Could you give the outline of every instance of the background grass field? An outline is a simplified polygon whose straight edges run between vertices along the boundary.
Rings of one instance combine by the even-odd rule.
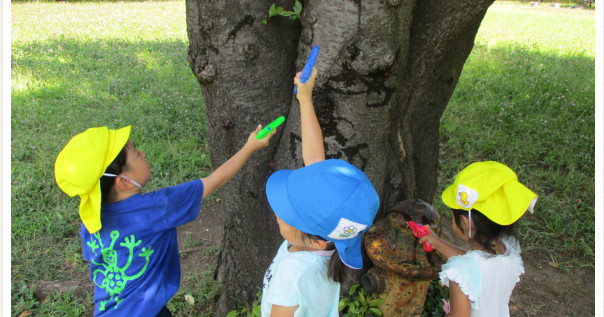
[[[595,210],[594,206],[595,124],[594,120],[595,76],[595,44],[593,12],[566,10],[536,10],[525,7],[494,5],[489,11],[477,35],[476,45],[464,68],[461,78],[441,121],[441,135],[443,146],[440,156],[441,160],[440,186],[450,184],[455,174],[470,162],[480,160],[496,160],[508,165],[517,172],[520,180],[540,196],[534,215],[525,216],[519,227],[525,252],[534,250],[546,254],[552,264],[569,267],[581,266],[594,267]]]
[[[87,275],[88,265],[82,260],[79,236],[78,198],[68,198],[55,184],[53,169],[55,157],[73,135],[93,126],[120,127],[133,124],[133,139],[146,154],[152,169],[153,179],[145,190],[149,191],[206,175],[211,170],[207,145],[203,102],[198,85],[186,62],[187,44],[184,0],[164,2],[66,3],[12,3],[11,92],[11,207],[12,211],[11,258],[12,316],[29,310],[38,316],[80,316],[92,309],[92,295],[52,294],[43,304],[36,300],[30,286],[41,280],[68,280],[75,275]],[[593,11],[540,9],[496,4],[490,8],[477,36],[476,44],[441,123],[441,155],[439,193],[465,165],[476,160],[497,160],[511,166],[523,182],[540,196],[535,214],[525,216],[519,229],[525,253],[533,252],[563,270],[569,267],[594,267],[594,176],[595,20]],[[203,287],[182,290],[169,304],[174,311],[196,316],[206,314],[203,299],[190,308],[184,301],[182,293],[206,294],[217,290],[202,271],[192,283]],[[436,196],[433,204],[446,215]]]

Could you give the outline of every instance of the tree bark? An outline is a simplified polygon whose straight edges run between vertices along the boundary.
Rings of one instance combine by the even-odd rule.
[[[282,240],[264,193],[266,178],[277,169],[293,169],[302,167],[299,105],[293,95],[293,75],[302,68],[312,46],[320,45],[320,52],[316,63],[319,73],[313,95],[314,104],[323,132],[327,157],[345,159],[365,171],[381,197],[380,215],[391,209],[396,203],[406,199],[418,198],[431,203],[435,192],[438,167],[439,121],[458,80],[464,63],[472,49],[475,36],[487,9],[494,1],[434,1],[384,0],[380,1],[312,0],[304,1],[300,22],[272,17],[266,25],[262,23],[272,2],[291,10],[294,1],[267,1],[187,0],[187,22],[190,45],[188,56],[191,67],[200,84],[205,103],[208,136],[213,166],[218,166],[238,150],[258,123],[266,124],[282,114],[288,119],[272,140],[269,148],[256,153],[236,178],[221,190],[224,225],[223,250],[218,272],[223,286],[216,313],[219,317],[235,307],[236,299],[251,300],[261,286],[263,274]]]
[[[207,130],[212,164],[216,168],[241,148],[257,124],[267,124],[281,115],[286,115],[291,99],[297,44],[301,25],[282,19],[271,20],[271,24],[263,25],[262,20],[267,14],[271,1],[194,1],[187,1],[187,29],[190,43],[188,56],[191,67],[201,87],[205,105]],[[220,190],[222,204],[223,236],[222,250],[217,272],[218,279],[222,281],[222,292],[216,308],[216,316],[224,316],[240,300],[250,301],[262,285],[262,277],[271,260],[271,256],[282,241],[274,216],[265,198],[264,185],[268,177],[274,170],[272,162],[279,139],[278,135],[272,138],[270,146],[254,154],[237,176]]]

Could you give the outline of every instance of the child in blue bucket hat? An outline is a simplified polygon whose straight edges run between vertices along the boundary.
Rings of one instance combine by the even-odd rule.
[[[180,283],[180,267],[176,227],[197,219],[202,199],[222,186],[235,176],[254,152],[266,146],[275,132],[260,140],[255,139],[260,127],[250,134],[246,143],[237,153],[206,177],[143,194],[141,190],[151,179],[151,171],[144,152],[139,150],[130,139],[131,126],[115,130],[103,127],[91,128],[73,137],[57,157],[55,164],[55,178],[59,187],[71,197],[78,195],[80,199],[79,213],[83,223],[80,232],[83,249],[83,257],[90,262],[90,277],[95,286],[94,297],[95,307],[94,316],[163,317],[173,316],[165,305],[177,291]]]
[[[371,226],[379,206],[379,198],[373,185],[362,171],[345,161],[334,159],[325,160],[322,133],[312,104],[312,92],[318,71],[315,67],[307,83],[301,83],[299,72],[294,79],[301,113],[302,150],[305,167],[295,170],[280,170],[271,175],[266,184],[266,194],[270,205],[276,216],[281,235],[285,239],[265,274],[261,307],[262,316],[338,316],[340,285],[344,275],[345,266],[354,269],[361,269],[363,265],[361,250],[361,234]]]

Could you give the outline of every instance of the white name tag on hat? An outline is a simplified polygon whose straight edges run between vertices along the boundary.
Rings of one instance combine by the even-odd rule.
[[[459,184],[458,186],[456,200],[459,205],[469,209],[478,200],[479,194],[477,191],[469,187],[462,185],[464,184]]]
[[[327,237],[336,240],[341,240],[354,238],[356,236],[368,226],[343,218],[341,218],[337,226]]]

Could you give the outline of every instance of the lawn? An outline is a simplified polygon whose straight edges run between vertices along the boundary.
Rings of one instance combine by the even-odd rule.
[[[480,160],[496,160],[509,165],[519,175],[519,179],[540,196],[534,215],[527,215],[518,230],[522,237],[525,252],[534,250],[546,254],[553,264],[570,267],[583,266],[594,268],[595,204],[594,200],[595,132],[595,22],[593,11],[540,9],[514,6],[495,5],[489,9],[476,38],[475,46],[465,66],[458,85],[442,118],[440,131],[444,145],[441,151],[441,186],[451,183],[452,177],[469,162]]]
[[[11,206],[12,210],[11,263],[12,316],[28,311],[38,316],[82,316],[92,308],[92,295],[52,294],[43,304],[35,299],[31,286],[42,280],[67,280],[74,276],[87,275],[88,266],[81,256],[79,235],[78,198],[68,198],[55,184],[53,169],[55,157],[74,134],[94,126],[120,127],[133,124],[133,139],[151,162],[153,181],[146,187],[148,191],[205,175],[211,171],[206,138],[203,100],[197,83],[188,66],[185,9],[185,1],[100,3],[32,2],[12,4],[11,84]],[[465,66],[455,92],[442,118],[439,193],[466,164],[478,160],[498,160],[512,167],[523,182],[540,196],[534,215],[526,215],[518,229],[525,251],[537,254],[562,270],[569,267],[594,267],[594,188],[595,20],[593,11],[540,9],[496,4],[490,8],[477,36],[475,47]],[[179,294],[170,304],[178,311],[189,310]],[[206,272],[191,278],[204,285]],[[433,204],[446,214],[444,210],[436,196]],[[203,311],[203,301],[195,309]]]
[[[54,162],[57,155],[74,134],[96,126],[118,127],[133,125],[133,139],[150,160],[153,178],[145,190],[152,190],[207,175],[211,170],[205,134],[204,108],[198,84],[190,70],[186,58],[188,43],[186,32],[184,0],[167,2],[67,3],[63,2],[41,3],[12,3],[12,35],[11,139],[12,271],[12,314],[30,310],[36,314],[77,316],[91,308],[91,297],[78,298],[74,295],[56,296],[41,304],[33,296],[30,286],[40,280],[65,280],[75,275],[87,274],[87,262],[82,260],[79,233],[80,221],[77,214],[79,199],[70,198],[59,189],[54,180]]]

